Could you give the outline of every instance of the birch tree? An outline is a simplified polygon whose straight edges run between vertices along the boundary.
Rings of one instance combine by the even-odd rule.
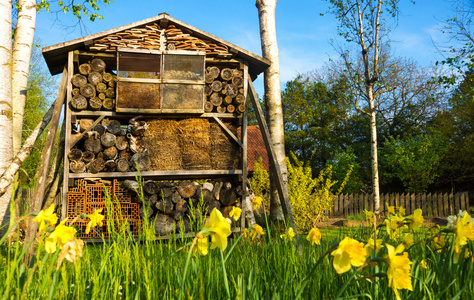
[[[378,168],[376,103],[379,96],[386,92],[393,90],[396,87],[389,87],[386,89],[376,89],[377,85],[381,76],[379,68],[380,53],[382,48],[388,42],[386,38],[390,29],[386,22],[390,18],[395,18],[398,13],[398,4],[399,0],[328,0],[331,5],[331,11],[335,16],[339,22],[338,29],[339,35],[342,36],[349,45],[354,44],[359,51],[356,61],[350,59],[350,50],[340,51],[345,64],[345,72],[350,79],[361,83],[363,89],[355,89],[354,93],[356,97],[355,108],[361,113],[367,115],[370,119],[371,170],[372,172],[372,186],[374,197],[375,205],[374,209],[377,214],[380,213],[379,173]],[[361,99],[367,102],[365,110],[358,105]],[[358,66],[361,66],[362,72],[359,72]]]
[[[265,94],[264,96],[267,122],[275,151],[285,185],[284,187],[285,193],[288,193],[287,188],[287,168],[285,159],[284,130],[281,97],[279,54],[276,35],[275,16],[275,12],[277,0],[257,0],[256,5],[259,15],[260,33],[263,57],[269,60],[271,64],[264,74],[264,86]],[[270,198],[270,218],[273,220],[282,219],[281,207],[277,189],[275,182],[271,174]]]

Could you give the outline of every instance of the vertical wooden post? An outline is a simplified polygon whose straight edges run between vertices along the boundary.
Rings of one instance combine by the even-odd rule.
[[[70,150],[70,145],[71,123],[71,115],[70,111],[66,108],[65,120],[66,118],[66,131],[64,153],[63,164],[64,168],[63,181],[62,200],[62,204],[61,219],[65,219],[67,210],[67,195],[69,188],[69,161],[68,154]],[[68,89],[66,105],[68,107],[71,101],[72,97],[72,86],[70,82],[74,73],[74,54],[72,50],[68,54]]]
[[[245,227],[245,216],[248,209],[245,204],[246,202],[245,200],[247,196],[247,173],[248,169],[247,158],[247,112],[244,112],[242,117],[241,140],[243,146],[242,149],[242,189],[243,193],[242,198],[242,205],[241,228],[242,231]]]
[[[289,197],[287,188],[285,188],[279,164],[277,160],[275,151],[271,142],[270,134],[260,105],[252,82],[250,78],[248,80],[248,93],[256,114],[259,125],[269,158],[271,161],[270,165],[275,178],[277,181],[277,187],[282,209],[285,217],[290,224],[294,231],[297,232],[289,201]]]
[[[428,216],[428,211],[426,203],[426,193],[424,193],[421,197],[421,207],[425,216]]]

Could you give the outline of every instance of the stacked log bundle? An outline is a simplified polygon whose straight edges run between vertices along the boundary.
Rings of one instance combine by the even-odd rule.
[[[79,111],[88,109],[93,111],[104,110],[113,110],[115,106],[115,95],[116,75],[106,71],[106,65],[104,61],[98,58],[92,59],[92,61],[79,65],[78,72],[72,76],[71,81],[73,86],[72,93],[71,105],[73,109]]]
[[[136,191],[139,190],[139,184],[133,180],[127,180],[122,183],[122,187],[128,189],[132,195],[132,201],[138,202],[140,206],[140,218],[147,218],[155,220],[155,230],[158,235],[166,235],[172,233],[175,228],[177,232],[191,232],[192,223],[202,218],[199,217],[208,215],[215,208],[221,211],[226,218],[234,205],[240,207],[239,199],[242,195],[242,190],[240,184],[236,183],[218,181],[201,184],[190,181],[157,181],[149,180],[144,182],[143,189],[143,197],[139,196]]]
[[[222,67],[214,66],[207,66],[205,76],[205,93],[207,100],[204,106],[205,112],[230,113],[234,113],[241,114],[246,111],[244,91],[244,86],[243,71],[237,68]]]
[[[138,116],[129,120],[128,124],[123,124],[117,120],[104,119],[101,123],[94,126],[91,130],[87,131],[94,123],[94,119],[79,119],[79,130],[83,135],[82,140],[75,145],[68,153],[69,163],[69,168],[72,173],[86,173],[111,172],[146,171],[150,168],[151,162],[148,151],[143,136],[149,125]]]

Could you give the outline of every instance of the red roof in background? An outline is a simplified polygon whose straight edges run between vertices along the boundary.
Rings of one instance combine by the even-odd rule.
[[[247,126],[247,144],[248,142],[247,152],[248,172],[254,171],[254,163],[257,162],[259,157],[262,157],[263,167],[265,170],[269,171],[269,162],[267,153],[262,135],[259,126]],[[241,128],[239,126],[238,131],[239,137]]]

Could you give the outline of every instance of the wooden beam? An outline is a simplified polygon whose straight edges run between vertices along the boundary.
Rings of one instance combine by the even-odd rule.
[[[220,119],[215,116],[213,116],[213,118],[226,132],[241,148],[243,148],[243,144],[242,143],[227,127]]]
[[[90,131],[104,119],[104,115],[103,115],[98,118],[97,119],[92,125],[79,135],[75,140],[70,143],[70,145],[69,149],[73,148],[82,138],[88,131]],[[66,153],[65,152],[66,156],[68,154],[70,150]]]
[[[248,78],[248,93],[256,114],[260,129],[270,161],[271,170],[274,176],[273,176],[277,181],[277,187],[281,205],[285,218],[288,218],[290,225],[296,233],[296,228],[289,201],[289,196],[287,191],[284,187],[284,182],[282,177],[280,168],[273,145],[268,127],[265,119],[256,93],[251,80]]]

